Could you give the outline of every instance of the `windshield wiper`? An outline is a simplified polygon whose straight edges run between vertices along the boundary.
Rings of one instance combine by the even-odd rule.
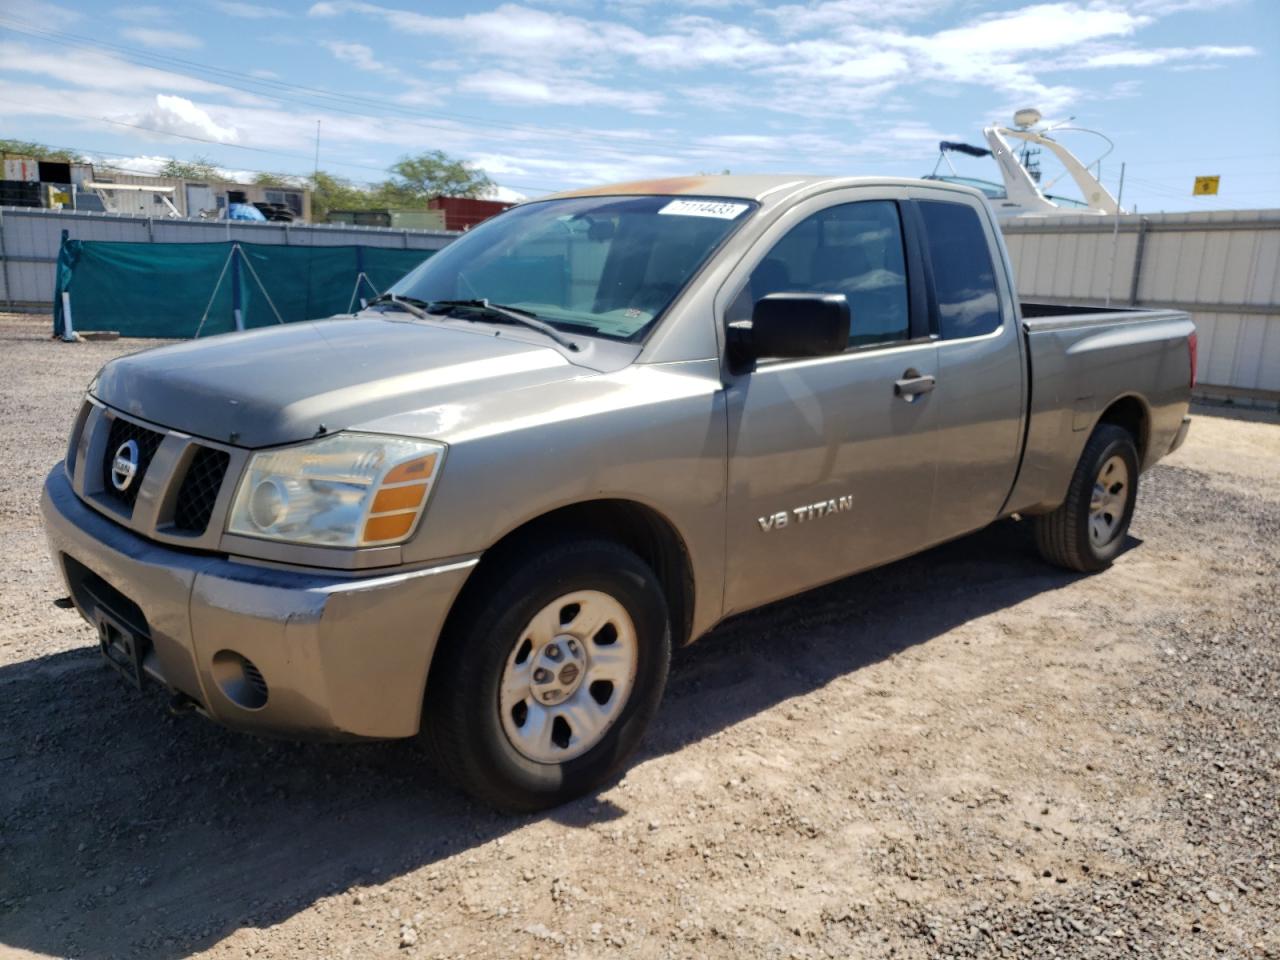
[[[486,299],[464,299],[460,300],[435,300],[425,305],[429,312],[441,312],[436,308],[443,308],[447,311],[453,308],[466,308],[478,310],[492,317],[500,317],[510,322],[542,332],[559,344],[574,352],[579,351],[579,346],[551,325],[537,318],[534,312],[492,303]]]
[[[429,319],[429,312],[423,308],[429,306],[424,301],[399,296],[393,293],[383,293],[368,301],[368,306],[389,304],[413,315],[420,319]]]

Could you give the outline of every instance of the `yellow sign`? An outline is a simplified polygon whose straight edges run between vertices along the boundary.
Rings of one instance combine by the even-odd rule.
[[[1218,195],[1220,176],[1197,176],[1194,181],[1193,196]]]

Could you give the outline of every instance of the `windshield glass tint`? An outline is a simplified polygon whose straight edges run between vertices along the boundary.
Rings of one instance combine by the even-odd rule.
[[[532,203],[515,208],[471,230],[425,262],[390,289],[398,295],[426,301],[479,299],[532,312],[550,324],[621,339],[638,339],[663,312],[719,243],[747,217],[756,204],[741,200],[663,196],[575,198]]]

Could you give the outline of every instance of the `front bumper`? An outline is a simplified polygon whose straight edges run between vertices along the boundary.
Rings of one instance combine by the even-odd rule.
[[[478,559],[472,556],[422,569],[358,578],[264,567],[156,544],[121,527],[79,501],[59,463],[46,478],[41,506],[52,556],[79,610],[92,623],[100,612],[144,631],[149,642],[141,667],[149,677],[196,701],[205,714],[228,726],[251,731],[306,737],[405,737],[418,732],[427,674],[436,642],[450,607]],[[228,677],[227,662],[251,661],[265,684],[266,696],[247,701]]]

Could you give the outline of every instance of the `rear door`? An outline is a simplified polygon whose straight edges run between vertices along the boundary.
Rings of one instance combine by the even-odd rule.
[[[1000,249],[1000,239],[980,199],[948,191],[911,188],[912,211],[920,228],[935,306],[938,375],[935,394],[938,422],[938,472],[928,539],[936,543],[980,528],[996,519],[1015,481],[1027,402],[1026,363],[1014,300],[1002,259],[992,254]]]
[[[729,429],[726,612],[746,609],[915,551],[928,537],[929,508],[934,487],[937,404],[930,392],[902,393],[897,382],[936,375],[936,348],[929,334],[927,304],[919,256],[911,255],[903,227],[903,188],[862,188],[833,192],[798,204],[769,229],[730,277],[716,302],[722,323],[750,318],[753,303],[768,293],[786,291],[846,294],[853,319],[848,350],[836,356],[798,360],[761,360],[753,372],[726,375]]]

